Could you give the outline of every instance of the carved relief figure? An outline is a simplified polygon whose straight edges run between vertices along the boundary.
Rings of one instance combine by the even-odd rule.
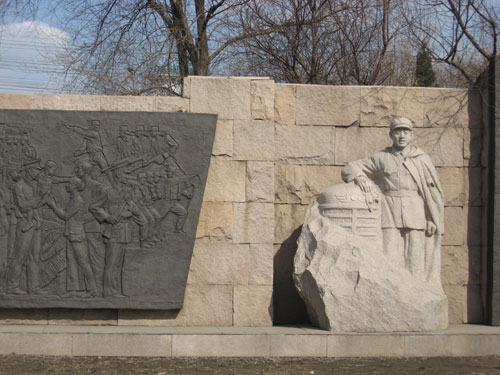
[[[395,118],[390,125],[390,135],[393,145],[365,159],[349,163],[342,171],[342,177],[345,182],[354,181],[366,194],[374,194],[374,186],[372,180],[376,181],[383,194],[381,205],[381,221],[383,248],[389,259],[397,265],[404,267],[419,281],[440,283],[440,250],[441,236],[444,231],[443,219],[444,205],[443,194],[436,171],[429,157],[420,149],[410,144],[413,133],[413,127],[411,121],[405,118]]]
[[[17,209],[16,235],[12,258],[8,268],[8,292],[14,294],[23,294],[27,293],[20,288],[23,266],[26,266],[27,274],[28,291],[35,293],[40,289],[40,257],[42,220],[41,215],[40,208],[46,204],[47,195],[40,197],[38,194],[37,184],[41,169],[40,164],[40,160],[37,159],[24,163],[25,173],[22,179],[15,183],[13,191],[13,199]]]
[[[98,290],[102,291],[102,278],[104,266],[104,247],[101,234],[102,230],[101,225],[96,219],[89,209],[92,205],[102,200],[106,194],[106,190],[103,184],[91,177],[91,173],[94,168],[90,162],[85,161],[81,161],[76,163],[74,171],[75,175],[82,181],[83,185],[81,191],[81,196],[86,207],[84,211],[83,223],[90,262],[96,281]],[[84,285],[75,261],[69,261],[67,273],[68,277],[67,285],[68,290],[83,290]]]
[[[103,151],[103,146],[100,134],[100,127],[101,125],[99,120],[91,120],[91,124],[89,128],[85,129],[77,126],[64,123],[65,127],[71,130],[84,138],[84,140],[80,147],[74,153],[75,157],[81,156],[87,154],[90,160],[98,165],[102,169],[107,167],[108,163],[105,155]]]
[[[120,131],[119,135],[116,140],[117,152],[117,161],[129,157],[138,155],[138,150],[136,144],[135,145],[131,138],[132,133],[128,129],[127,125],[120,126]]]
[[[100,120],[91,120],[89,128],[61,123],[75,135],[79,145],[81,136],[83,141],[78,148],[57,161],[44,149],[51,157],[41,160],[37,149],[30,141],[31,129],[0,123],[0,129],[4,134],[0,139],[0,237],[6,236],[5,254],[0,254],[0,292],[10,294],[53,294],[66,298],[116,298],[125,296],[122,281],[126,250],[131,248],[135,250],[157,248],[170,233],[180,238],[185,236],[184,227],[189,216],[189,206],[198,185],[198,174],[186,174],[174,155],[181,145],[174,137],[155,126],[136,125],[135,131],[130,131],[131,125],[121,124],[117,133],[102,131]],[[167,217],[174,218],[173,228],[167,223]],[[63,183],[67,194],[60,187]]]
[[[67,250],[67,259],[74,259],[76,263],[83,275],[84,283],[84,291],[88,292],[90,296],[97,296],[97,286],[91,266],[84,225],[86,218],[88,207],[81,194],[84,188],[83,182],[77,177],[72,177],[66,187],[67,192],[70,194],[70,198],[65,209],[61,208],[53,197],[48,203],[49,205],[60,218],[65,221],[65,229],[64,234],[67,238],[69,243]],[[72,292],[72,289],[67,288],[67,292]],[[80,287],[75,289],[80,292]]]
[[[69,182],[70,177],[57,176],[56,173],[58,165],[54,160],[49,160],[45,162],[44,169],[38,180],[39,191],[39,195],[52,194],[52,184],[58,184],[62,183]]]
[[[149,138],[145,128],[144,125],[137,125],[134,133],[133,140],[135,147],[138,151],[138,155],[140,156],[144,155],[149,154],[150,150],[151,144],[150,138]]]
[[[122,271],[125,254],[127,247],[132,241],[130,222],[130,218],[139,225],[143,226],[146,220],[135,203],[132,200],[131,192],[127,188],[119,173],[114,173],[115,181],[119,184],[109,189],[106,195],[102,200],[91,205],[89,209],[103,225],[104,229],[102,234],[105,245],[105,260],[103,280],[103,297],[124,297],[122,282]]]

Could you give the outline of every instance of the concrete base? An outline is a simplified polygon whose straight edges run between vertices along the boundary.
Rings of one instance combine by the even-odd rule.
[[[296,327],[284,326],[263,328],[247,327],[160,327],[116,326],[33,326],[3,325],[0,329],[0,355],[13,354],[64,356],[140,356],[151,357],[210,356],[233,357],[420,357],[443,356],[477,356],[500,355],[500,328],[475,325],[452,325],[447,330],[421,333],[365,334],[334,334],[330,332],[308,327]]]

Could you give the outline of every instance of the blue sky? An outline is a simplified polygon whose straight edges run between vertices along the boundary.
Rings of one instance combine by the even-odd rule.
[[[46,11],[44,6],[47,2],[41,2],[42,6],[35,19],[31,17],[7,17],[6,22],[0,26],[0,92],[35,92],[44,93],[64,92],[62,89],[63,67],[58,57],[68,41],[68,36],[65,31],[58,27],[61,19],[55,15]]]

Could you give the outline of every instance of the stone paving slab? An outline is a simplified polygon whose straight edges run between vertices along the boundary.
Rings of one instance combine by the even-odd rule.
[[[199,357],[331,357],[335,358],[352,357],[384,357],[483,356],[500,355],[500,327],[495,327],[476,325],[452,325],[446,330],[429,332],[355,333],[336,334],[308,326],[242,327],[167,327],[121,326],[0,325],[0,355],[13,354],[38,355],[88,356]]]

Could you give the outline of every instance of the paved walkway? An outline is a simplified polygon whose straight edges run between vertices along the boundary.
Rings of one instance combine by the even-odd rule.
[[[206,374],[225,375],[254,375],[258,374],[275,375],[321,375],[325,374],[340,375],[376,374],[385,375],[423,374],[428,375],[468,375],[472,374],[495,375],[500,373],[500,357],[440,358],[415,358],[403,359],[399,358],[343,359],[321,358],[135,358],[113,357],[48,357],[12,355],[8,356],[0,356],[0,374],[16,375],[37,374],[65,375],[70,374],[114,374],[118,375],[139,374],[170,375],[176,374],[189,375],[202,375]]]

